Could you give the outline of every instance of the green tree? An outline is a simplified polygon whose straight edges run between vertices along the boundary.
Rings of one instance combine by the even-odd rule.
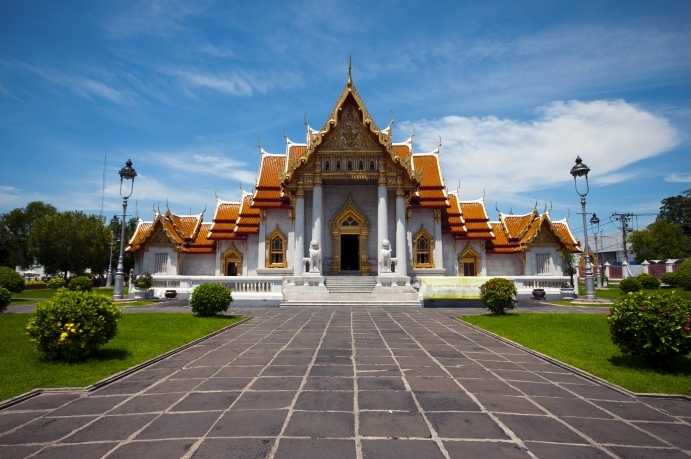
[[[118,261],[120,244],[119,241],[121,228],[120,219],[116,216],[109,222],[108,231],[113,235],[112,258],[112,272],[115,273]],[[125,238],[124,247],[126,248],[129,241],[137,227],[138,220],[135,218],[130,218],[125,229]],[[124,264],[125,273],[128,273],[134,266],[134,255],[125,251],[123,260]],[[108,259],[105,260],[107,270]]]
[[[24,208],[16,208],[7,213],[0,216],[0,265],[13,267],[17,266],[26,267],[34,263],[35,252],[30,243],[30,237],[33,226],[39,220],[45,216],[54,214],[58,211],[52,205],[39,201],[29,202]]]
[[[644,260],[657,259],[675,259],[684,258],[691,255],[691,237],[685,234],[680,224],[672,222],[662,218],[658,218],[655,222],[651,224],[644,230],[635,231],[629,236],[629,240],[635,253],[638,263]]]
[[[662,200],[660,210],[658,215],[658,219],[663,219],[680,225],[685,235],[691,236],[691,189],[687,189],[682,195],[672,196]]]
[[[107,265],[107,257],[110,239],[109,231],[104,225],[100,217],[76,211],[70,211],[45,216],[35,223],[31,235],[31,245],[35,248],[37,260],[44,266],[48,272],[63,272],[66,276],[68,271],[78,274],[83,272],[89,267],[94,274],[102,273]]]

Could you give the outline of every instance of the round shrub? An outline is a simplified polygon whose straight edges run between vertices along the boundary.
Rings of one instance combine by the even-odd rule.
[[[91,279],[85,276],[78,276],[73,278],[69,281],[68,288],[74,291],[89,291],[93,288],[93,283]]]
[[[10,304],[11,300],[11,292],[5,288],[1,287],[0,288],[0,313],[2,313],[7,307]]]
[[[619,287],[624,293],[635,292],[641,290],[641,285],[640,281],[636,278],[631,277],[620,280]]]
[[[38,304],[36,312],[27,326],[28,333],[35,342],[40,353],[49,359],[71,361],[81,360],[92,354],[102,345],[108,342],[115,336],[120,312],[108,297],[89,292],[60,289],[50,300]]]
[[[148,290],[152,287],[153,281],[152,276],[149,272],[145,272],[136,277],[134,282],[134,286],[138,289]]]
[[[480,290],[483,303],[493,314],[504,314],[505,310],[513,308],[517,291],[513,282],[503,278],[492,278],[481,286]]]
[[[679,266],[677,273],[678,277],[678,286],[687,290],[691,290],[691,258],[686,258]]]
[[[202,284],[195,288],[191,296],[190,303],[194,314],[201,316],[212,316],[227,310],[232,299],[230,290],[219,284]]]
[[[25,289],[25,282],[23,278],[14,270],[8,267],[4,267],[0,266],[0,286],[12,292],[18,293]]]
[[[624,296],[616,301],[610,312],[609,327],[612,340],[624,354],[640,355],[652,361],[658,360],[663,361],[675,356],[684,355],[691,351],[691,302],[683,296],[675,292],[638,292]]]
[[[642,288],[652,290],[660,288],[660,281],[655,277],[651,275],[646,273],[641,273],[637,278]]]
[[[65,280],[63,277],[57,276],[48,280],[47,284],[48,288],[56,290],[65,286]]]

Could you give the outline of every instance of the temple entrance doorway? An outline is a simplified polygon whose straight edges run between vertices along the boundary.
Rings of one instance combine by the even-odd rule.
[[[341,265],[340,267],[341,271],[359,271],[359,236],[357,235],[342,234],[340,238],[341,258]]]

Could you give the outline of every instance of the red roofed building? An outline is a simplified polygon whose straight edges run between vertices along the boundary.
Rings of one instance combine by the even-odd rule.
[[[562,251],[579,252],[579,247],[565,221],[553,221],[548,214],[500,215],[500,221],[491,223],[483,200],[464,200],[456,193],[448,191],[443,176],[438,152],[415,152],[412,138],[393,143],[391,126],[382,129],[377,126],[349,77],[331,113],[319,130],[306,126],[305,143],[297,143],[287,139],[284,153],[273,154],[262,151],[255,188],[236,202],[218,201],[211,223],[203,223],[203,216],[178,216],[169,211],[156,215],[151,222],[140,222],[127,250],[136,253],[136,270],[159,274],[226,276],[284,275],[288,284],[323,286],[324,275],[355,274],[377,276],[377,286],[410,286],[411,280],[421,276],[485,276],[562,275]]]

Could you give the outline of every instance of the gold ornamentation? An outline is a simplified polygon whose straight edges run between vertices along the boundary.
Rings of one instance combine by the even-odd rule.
[[[233,242],[223,255],[223,271],[225,276],[234,275],[242,275],[242,265],[243,257],[241,252],[237,248]],[[235,266],[235,274],[230,273],[229,266],[232,262]]]
[[[431,235],[422,225],[413,238],[413,261],[415,268],[434,268],[434,259],[433,255],[434,249],[434,239]]]
[[[265,265],[268,268],[287,268],[287,263],[286,251],[287,249],[287,239],[284,233],[277,227],[267,238],[265,245],[266,258]]]
[[[367,252],[368,242],[368,221],[364,214],[357,208],[351,196],[348,196],[342,208],[334,217],[331,221],[332,243],[332,251],[333,255],[331,268],[333,272],[341,272],[341,236],[345,234],[354,235],[358,235],[359,257],[359,271],[363,274],[367,274],[369,270],[369,265]]]

